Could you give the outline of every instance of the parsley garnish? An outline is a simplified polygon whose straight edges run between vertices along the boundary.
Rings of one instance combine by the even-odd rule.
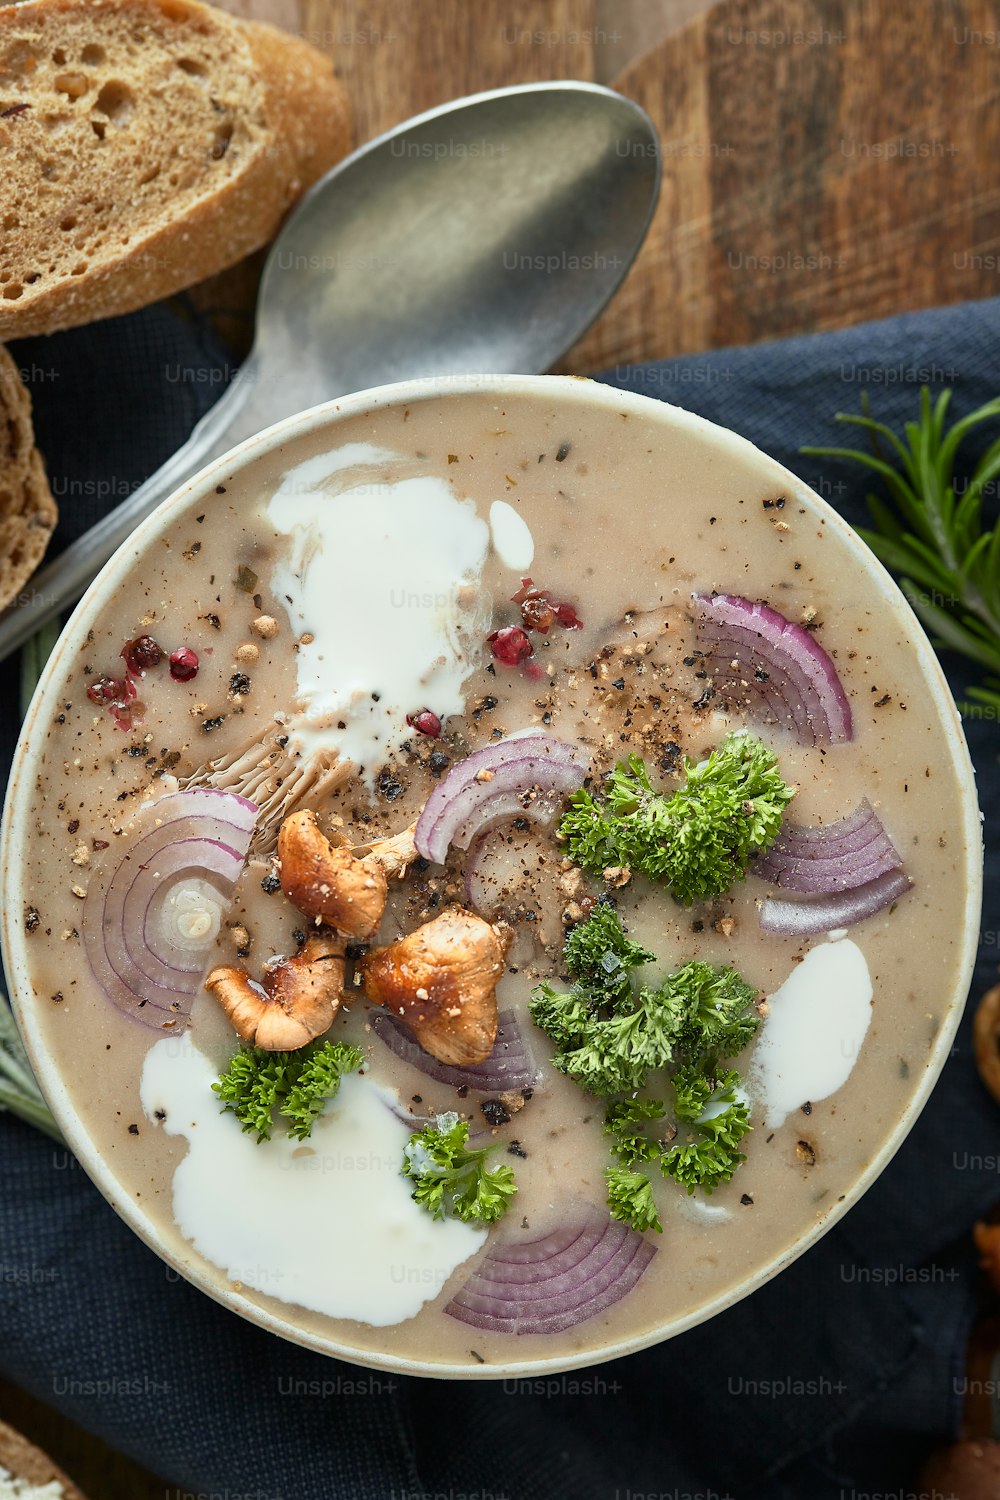
[[[488,1171],[484,1162],[494,1146],[471,1150],[467,1147],[469,1127],[455,1112],[438,1115],[435,1123],[412,1135],[404,1149],[402,1172],[414,1181],[413,1199],[439,1220],[449,1216],[471,1223],[493,1224],[503,1216],[517,1190],[512,1168],[504,1163]]]
[[[750,1128],[748,1107],[741,1090],[739,1073],[729,1069],[716,1080],[701,1071],[697,1064],[685,1064],[673,1075],[674,1109],[680,1137],[672,1143],[650,1136],[642,1126],[665,1119],[665,1106],[655,1099],[637,1099],[608,1104],[604,1127],[620,1165],[606,1169],[610,1214],[638,1229],[662,1230],[647,1174],[639,1168],[656,1163],[663,1174],[685,1187],[690,1195],[698,1188],[708,1193],[731,1178],[745,1158],[738,1146]]]
[[[690,1195],[698,1188],[708,1193],[721,1184],[729,1181],[745,1158],[738,1148],[743,1138],[750,1129],[748,1104],[740,1091],[741,1079],[735,1070],[727,1070],[710,1088],[698,1114],[681,1117],[690,1122],[693,1140],[678,1142],[659,1155],[658,1161],[662,1172],[686,1187]],[[691,1097],[689,1093],[683,1102],[690,1105]]]
[[[660,989],[683,1014],[683,1033],[680,1049],[686,1057],[711,1073],[718,1058],[736,1056],[750,1043],[759,1025],[759,1019],[750,1008],[759,993],[731,968],[719,968],[702,960],[692,960],[665,980]]]
[[[585,982],[591,995],[600,997],[608,1004],[628,998],[631,988],[630,971],[654,961],[655,955],[629,939],[614,907],[608,901],[600,900],[593,909],[588,920],[577,923],[567,936],[562,956],[567,970],[573,978]]]
[[[606,1170],[605,1176],[608,1188],[607,1200],[611,1216],[628,1224],[639,1231],[651,1229],[662,1233],[662,1227],[653,1196],[651,1183],[646,1173],[630,1170],[623,1167],[611,1167]]]
[[[588,790],[576,793],[558,828],[572,858],[591,874],[600,875],[606,868],[622,866],[666,884],[683,905],[717,896],[745,877],[751,857],[769,847],[779,834],[783,811],[795,792],[778,773],[776,756],[762,742],[745,733],[732,734],[703,762],[696,764],[685,758],[686,781],[669,796],[654,789],[644,760],[634,753],[607,778],[599,801]]]
[[[608,1098],[604,1127],[617,1163],[606,1171],[610,1213],[639,1230],[662,1228],[645,1168],[655,1165],[691,1192],[698,1188],[708,1192],[730,1179],[744,1158],[738,1147],[751,1124],[738,1073],[720,1065],[743,1050],[760,1024],[751,1007],[757,992],[733,970],[693,959],[655,986],[636,984],[635,971],[649,964],[653,955],[629,939],[613,906],[601,901],[587,921],[573,928],[563,954],[573,984],[565,993],[546,983],[535,988],[530,1007],[533,1020],[557,1044],[552,1064],[591,1094]],[[667,1106],[657,1097],[635,1097],[657,1075],[672,1100],[675,1125],[669,1123]]]
[[[713,1058],[737,1055],[751,1039],[759,1021],[748,1009],[757,993],[734,971],[694,959],[656,986],[633,986],[631,971],[649,962],[647,951],[629,943],[614,909],[601,903],[587,923],[580,924],[566,945],[565,958],[573,941],[574,983],[567,993],[544,982],[534,989],[529,1009],[533,1020],[557,1045],[552,1064],[593,1095],[605,1096],[643,1088],[649,1074],[680,1058],[704,1058],[704,1066],[711,1067]],[[587,965],[582,964],[583,941],[575,935],[597,923],[602,935],[613,921],[628,952],[617,991],[609,1000],[602,954],[606,938],[593,941]]]
[[[642,1127],[645,1123],[663,1120],[665,1113],[664,1104],[654,1099],[632,1099],[609,1104],[606,1111],[604,1129],[614,1142],[613,1149],[625,1165],[631,1166],[637,1163],[653,1160],[658,1154],[658,1143],[645,1134]]]
[[[257,1048],[244,1048],[235,1054],[213,1089],[220,1097],[226,1110],[233,1112],[241,1122],[244,1132],[256,1130],[258,1144],[271,1138],[274,1111],[289,1122],[289,1134],[299,1141],[307,1138],[326,1101],[337,1094],[343,1074],[357,1071],[364,1059],[361,1051],[353,1046],[328,1041],[310,1045],[294,1052],[273,1051]]]
[[[534,989],[530,1009],[533,1020],[558,1046],[552,1064],[593,1094],[611,1094],[638,1087],[649,1070],[670,1059],[672,1046],[672,1022],[646,990],[637,998],[633,992],[632,971],[653,961],[654,955],[629,939],[613,906],[599,901],[588,920],[577,924],[567,938],[562,956],[574,984],[567,994],[544,982]]]

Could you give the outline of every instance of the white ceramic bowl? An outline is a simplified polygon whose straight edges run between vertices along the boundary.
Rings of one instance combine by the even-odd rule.
[[[214,1299],[280,1336],[362,1364],[414,1374],[484,1378],[545,1374],[616,1357],[677,1334],[740,1300],[785,1268],[846,1213],[890,1161],[926,1103],[950,1049],[967,993],[976,949],[981,901],[981,839],[973,776],[959,717],[940,666],[917,620],[889,575],[842,518],[795,476],[738,436],[679,408],[589,382],[559,377],[472,376],[409,382],[362,392],[283,421],[213,463],[158,508],[102,570],[73,614],[43,674],[25,722],[6,801],[2,839],[2,901],[4,953],[15,1013],[36,1075],[69,1146],[110,1203],[144,1241]],[[208,503],[221,477],[245,470],[297,434],[328,433],[332,443],[343,420],[388,406],[449,399],[472,391],[511,397],[515,394],[591,408],[612,406],[631,415],[636,442],[643,426],[700,435],[714,459],[796,498],[838,534],[855,559],[859,592],[907,632],[963,789],[964,826],[954,831],[964,842],[965,919],[955,983],[925,1067],[917,1075],[905,1109],[843,1198],[823,1219],[764,1267],[690,1313],[641,1335],[572,1357],[526,1360],[513,1357],[505,1364],[450,1366],[358,1351],[335,1340],[307,1334],[297,1323],[294,1307],[279,1313],[264,1310],[231,1286],[221,1270],[214,1276],[166,1252],[155,1218],[120,1189],[114,1170],[93,1145],[86,1118],[73,1107],[63,1078],[45,1043],[28,974],[19,847],[29,835],[36,753],[55,705],[59,683],[92,622],[142,555],[183,508]]]

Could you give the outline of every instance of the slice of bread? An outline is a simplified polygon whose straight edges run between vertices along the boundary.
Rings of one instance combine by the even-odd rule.
[[[327,58],[302,41],[263,23],[242,22],[196,0],[27,0],[0,10],[0,341],[71,327],[138,308],[225,269],[272,238],[291,203],[350,148],[347,100]]]
[[[4,1493],[4,1474],[12,1476],[15,1483],[7,1482],[7,1490],[12,1489],[18,1500],[34,1500],[35,1495],[41,1500],[49,1500],[57,1495],[60,1500],[84,1500],[83,1496],[62,1471],[55,1466],[44,1453],[7,1424],[0,1422],[0,1496]]]
[[[15,600],[40,563],[58,518],[58,511],[48,484],[42,460],[34,444],[30,397],[22,382],[19,371],[8,351],[0,345],[0,609],[5,608]]]

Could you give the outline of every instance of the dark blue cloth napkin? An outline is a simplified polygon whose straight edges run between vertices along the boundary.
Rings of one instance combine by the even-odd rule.
[[[71,1158],[19,1121],[0,1116],[0,1371],[179,1486],[236,1500],[429,1500],[434,1495],[520,1500],[632,1500],[655,1495],[811,1500],[910,1487],[928,1446],[954,1436],[976,1279],[968,1227],[999,1198],[1000,1114],[977,1080],[967,1020],[932,1099],[896,1159],[847,1219],[776,1280],[730,1311],[664,1346],[550,1382],[442,1383],[371,1373],[300,1350],[247,1325],[177,1278],[124,1226]],[[800,445],[838,443],[835,410],[855,410],[867,386],[879,417],[895,426],[914,415],[920,384],[953,385],[959,414],[1000,392],[1000,299],[868,324],[848,331],[614,371],[608,382],[688,407],[743,434],[808,480],[854,523],[863,519],[862,481],[851,467],[799,457]],[[176,448],[228,376],[226,357],[198,325],[156,308],[128,318],[15,348],[35,398],[37,430],[63,510],[59,536],[69,539]],[[996,978],[1000,880],[998,731],[991,721],[968,725],[986,819],[987,895],[975,996]],[[945,663],[957,692],[973,674],[958,660]],[[8,703],[15,701],[16,672],[2,668]],[[3,748],[9,759],[15,726],[10,715]]]

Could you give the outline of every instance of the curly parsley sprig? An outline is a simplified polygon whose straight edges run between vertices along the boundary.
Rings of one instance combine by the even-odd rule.
[[[722,1064],[745,1049],[760,1023],[752,1008],[757,993],[736,971],[693,959],[656,985],[640,985],[634,977],[654,956],[628,938],[616,909],[602,900],[587,920],[575,926],[564,947],[564,961],[574,983],[568,992],[543,983],[534,990],[530,1007],[533,1020],[555,1042],[553,1065],[593,1095],[607,1098],[604,1127],[617,1163],[606,1170],[609,1212],[638,1230],[662,1229],[647,1168],[656,1167],[691,1192],[698,1188],[708,1192],[730,1179],[744,1158],[738,1146],[750,1127],[749,1112],[738,1072]],[[637,1096],[658,1077],[672,1098],[674,1125],[661,1098]]]
[[[956,650],[988,671],[983,685],[969,689],[969,698],[1000,710],[1000,524],[987,525],[982,506],[991,484],[1000,474],[1000,437],[993,438],[961,490],[954,481],[957,452],[965,438],[984,422],[1000,417],[1000,397],[946,427],[952,392],[946,388],[934,402],[927,386],[921,389],[918,419],[905,425],[903,437],[872,417],[867,393],[862,393],[862,414],[836,413],[835,421],[862,427],[869,435],[873,451],[842,447],[807,447],[803,454],[857,461],[882,479],[890,501],[871,493],[866,498],[875,528],[859,532],[881,561],[898,575],[901,589],[938,646]]]
[[[606,1168],[607,1200],[611,1216],[626,1223],[640,1232],[649,1230],[662,1233],[662,1226],[656,1206],[650,1179],[644,1172],[621,1166]]]
[[[327,1101],[337,1094],[343,1076],[360,1068],[364,1060],[362,1052],[354,1046],[328,1041],[312,1044],[294,1052],[274,1051],[250,1047],[239,1050],[212,1088],[219,1096],[225,1110],[233,1112],[241,1122],[244,1132],[256,1131],[258,1144],[271,1138],[275,1114],[289,1122],[289,1134],[298,1141],[307,1138]]]
[[[729,736],[701,764],[685,759],[686,780],[670,795],[654,789],[645,762],[635,753],[614,768],[597,797],[587,790],[576,793],[557,830],[572,860],[591,873],[599,876],[606,868],[622,866],[666,884],[683,905],[717,896],[745,877],[751,857],[772,845],[780,830],[783,812],[795,791],[781,779],[775,754],[752,735],[737,733]]]
[[[688,1139],[678,1141],[658,1156],[658,1163],[662,1172],[684,1186],[691,1195],[697,1187],[708,1194],[721,1184],[729,1181],[745,1158],[738,1146],[750,1128],[748,1103],[742,1091],[740,1075],[734,1070],[728,1070],[717,1079],[709,1081],[709,1092],[697,1116],[688,1117]]]
[[[437,1115],[436,1121],[411,1137],[405,1147],[402,1172],[414,1182],[412,1197],[437,1220],[453,1217],[468,1223],[493,1224],[503,1216],[517,1190],[512,1168],[504,1163],[487,1170],[486,1160],[495,1145],[477,1149],[468,1149],[469,1124],[453,1112]]]

